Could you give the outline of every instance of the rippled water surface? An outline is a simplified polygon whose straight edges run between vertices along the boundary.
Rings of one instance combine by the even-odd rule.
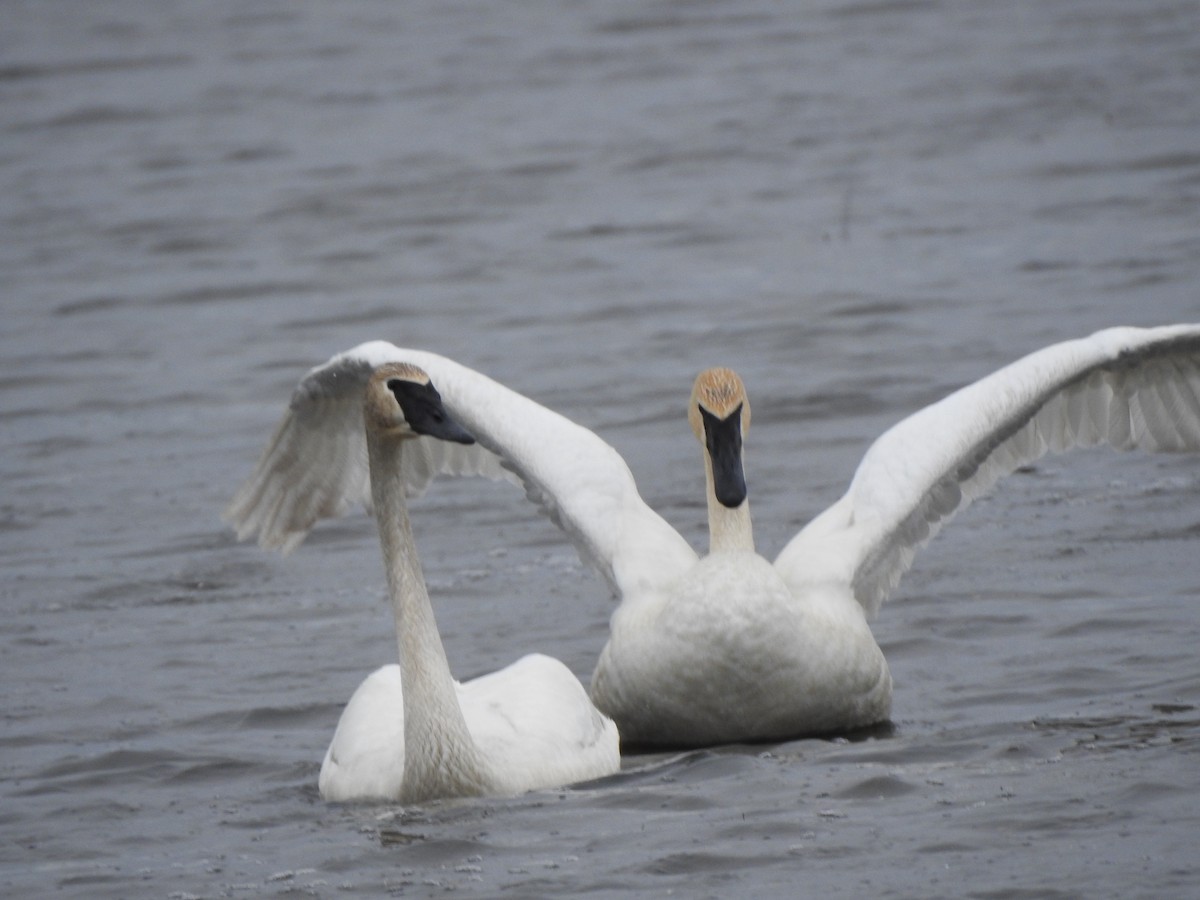
[[[855,742],[818,740],[627,758],[621,775],[572,789],[417,807],[322,804],[315,776],[342,705],[364,675],[396,653],[373,528],[363,515],[323,526],[288,560],[234,542],[218,514],[253,463],[302,371],[363,339],[381,337],[454,355],[596,429],[627,457],[647,500],[699,545],[704,540],[703,471],[682,411],[694,372],[713,363],[739,368],[755,402],[747,465],[760,547],[768,555],[842,491],[869,440],[904,414],[1036,347],[1106,326],[1195,320],[1200,302],[1200,6],[1170,0],[709,2],[349,3],[11,0],[0,9],[0,420],[0,562],[0,893],[15,897],[427,896],[619,896],[1199,896],[1200,770],[1200,484],[1196,459],[1085,453],[1044,460],[974,506],[923,552],[874,625],[895,677],[894,728]],[[541,649],[589,678],[613,603],[554,528],[504,485],[445,482],[413,508],[419,543],[453,667],[464,678]]]

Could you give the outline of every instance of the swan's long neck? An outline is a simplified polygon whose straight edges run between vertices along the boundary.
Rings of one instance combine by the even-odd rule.
[[[707,503],[710,539],[709,552],[754,551],[754,543],[749,501],[745,498],[740,505],[732,509],[725,506],[716,498],[711,458],[706,450],[704,454],[707,490]]]
[[[486,766],[467,728],[428,595],[409,520],[400,467],[402,440],[369,432],[368,443],[371,488],[395,620],[400,660],[404,709],[405,758],[402,801],[415,802],[434,797],[478,795],[487,785]]]

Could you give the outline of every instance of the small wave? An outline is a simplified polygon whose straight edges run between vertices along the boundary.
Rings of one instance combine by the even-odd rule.
[[[830,796],[843,799],[883,800],[908,794],[921,789],[918,785],[893,775],[873,775],[836,792]]]
[[[193,60],[192,56],[181,54],[154,54],[154,55],[114,58],[71,60],[49,63],[14,63],[0,67],[0,81],[15,81],[81,75],[94,75],[115,72],[123,72],[176,67],[190,64]]]
[[[121,749],[87,757],[71,756],[38,770],[28,778],[29,786],[15,793],[19,796],[32,796],[61,792],[76,792],[82,789],[106,785],[117,781],[125,783],[132,782],[160,781],[171,776],[183,765],[188,764],[188,758],[172,751]]]

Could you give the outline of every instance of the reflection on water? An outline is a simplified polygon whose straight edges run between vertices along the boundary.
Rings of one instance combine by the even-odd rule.
[[[738,367],[755,400],[747,463],[760,547],[769,554],[842,491],[868,441],[901,416],[1030,349],[1105,326],[1195,319],[1200,242],[1196,9],[1189,4],[864,2],[597,3],[300,5],[264,0],[233,7],[120,0],[106,4],[10,3],[0,39],[2,390],[0,694],[3,698],[0,888],[14,896],[424,895],[443,888],[484,896],[681,891],[693,896],[826,894],[928,896],[1007,893],[1178,896],[1194,892],[1198,721],[1195,460],[1087,453],[1042,461],[969,510],[924,552],[874,626],[896,677],[895,727],[861,741],[805,741],[628,758],[620,776],[555,792],[407,808],[321,804],[315,774],[342,705],[365,673],[395,654],[372,527],[362,515],[323,527],[287,561],[236,544],[217,518],[305,369],[370,336],[430,347],[460,358],[600,431],[628,459],[650,504],[702,544],[701,468],[682,410],[695,371],[714,363]],[[465,678],[540,649],[589,677],[613,604],[553,528],[505,486],[445,483],[414,507],[418,538],[453,667]]]

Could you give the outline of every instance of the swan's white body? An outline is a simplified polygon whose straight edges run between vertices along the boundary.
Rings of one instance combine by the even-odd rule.
[[[319,774],[319,790],[325,800],[387,799],[410,803],[443,797],[514,794],[601,777],[620,769],[619,740],[615,724],[594,707],[581,684],[562,662],[538,654],[529,655],[502,670],[461,684],[452,678],[424,582],[406,508],[401,471],[407,448],[418,440],[417,433],[451,435],[447,440],[472,440],[450,421],[423,373],[409,365],[389,365],[373,374],[365,390],[357,388],[360,429],[364,429],[370,490],[375,509],[395,620],[401,662],[375,670],[357,689],[343,713]],[[426,441],[453,446],[430,436]]]
[[[352,398],[366,371],[384,362],[402,360],[421,366],[435,380],[451,414],[475,434],[479,446],[461,447],[424,441],[404,475],[411,491],[421,490],[439,472],[509,478],[522,485],[605,577],[620,600],[592,683],[592,698],[618,724],[627,742],[687,745],[796,736],[848,729],[885,720],[890,715],[891,679],[867,624],[922,547],[954,513],[1002,477],[1045,453],[1094,444],[1159,451],[1200,451],[1200,325],[1181,325],[1150,329],[1116,328],[1042,349],[918,412],[891,428],[869,448],[844,496],[800,531],[772,564],[754,552],[747,504],[728,510],[713,499],[712,457],[707,449],[711,549],[703,559],[642,500],[622,458],[595,434],[474,371],[434,354],[371,341],[335,357],[303,379],[250,488],[234,502],[233,520],[268,546],[294,547],[318,516],[345,512],[356,502],[368,502],[361,420]]]
[[[487,785],[469,793],[507,796],[599,778],[619,770],[619,741],[615,725],[595,709],[577,678],[561,661],[541,654],[530,654],[498,671],[453,685],[464,722],[488,769]],[[390,664],[378,668],[358,686],[342,714],[322,764],[318,781],[320,794],[327,802],[380,799],[409,802],[454,792],[404,790],[405,756],[404,700],[400,665]]]

